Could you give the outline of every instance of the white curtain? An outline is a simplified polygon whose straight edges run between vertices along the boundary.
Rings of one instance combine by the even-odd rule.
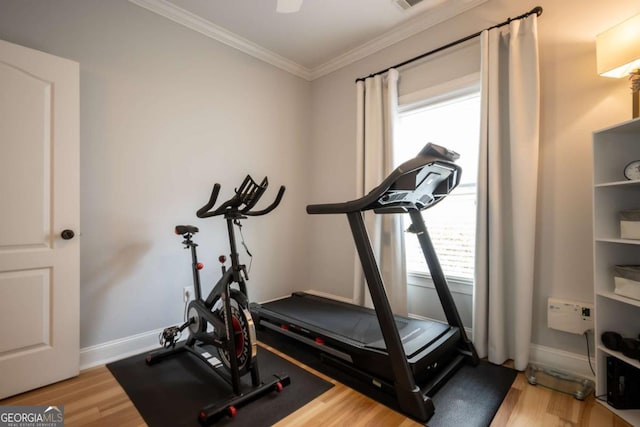
[[[528,18],[511,22],[508,28],[492,29],[481,34],[482,100],[482,119],[478,187],[476,253],[473,323],[473,340],[480,357],[487,357],[490,362],[500,364],[513,358],[516,370],[524,370],[528,362],[532,320],[532,300],[534,277],[539,136],[539,84],[537,28],[537,17],[533,14]]]
[[[382,75],[378,75],[357,83],[357,154],[358,158],[357,179],[358,197],[362,196],[380,184],[393,169],[394,165],[393,153],[394,125],[397,116],[398,94],[398,71],[393,69]],[[405,257],[404,235],[401,215],[376,215],[372,212],[366,212],[365,221],[374,252],[380,268],[387,296],[394,313],[407,315],[407,291]],[[371,306],[370,295],[366,286],[357,252],[355,262],[354,303]]]

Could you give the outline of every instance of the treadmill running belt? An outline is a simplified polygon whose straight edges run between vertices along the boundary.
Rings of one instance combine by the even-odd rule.
[[[346,311],[341,304],[334,304],[330,302],[320,301],[310,298],[287,298],[263,304],[265,308],[292,318],[301,320],[316,327],[329,331],[334,334],[344,336],[360,343],[364,346],[382,340],[383,337],[375,314],[361,311]],[[399,330],[405,326],[406,322],[395,319]]]
[[[263,308],[287,318],[295,320],[298,326],[325,331],[333,335],[341,336],[364,347],[385,351],[386,347],[375,311],[370,309],[303,293],[299,293],[287,298],[263,304]],[[450,329],[448,325],[433,321],[412,319],[395,316],[395,322],[407,356],[411,356],[439,338]]]

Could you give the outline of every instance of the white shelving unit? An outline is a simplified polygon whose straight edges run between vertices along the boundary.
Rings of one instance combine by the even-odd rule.
[[[594,164],[593,183],[594,267],[596,366],[596,396],[606,396],[607,381],[606,362],[607,357],[612,356],[640,369],[640,361],[629,358],[618,352],[607,349],[601,342],[600,337],[604,331],[615,331],[624,337],[637,338],[640,331],[640,301],[614,294],[614,266],[624,264],[640,265],[640,240],[620,239],[620,227],[619,214],[621,210],[640,209],[640,181],[627,181],[622,170],[630,161],[640,159],[640,119],[634,119],[593,133],[593,158]],[[632,425],[640,425],[640,410],[619,410],[610,406],[605,402],[599,401]]]

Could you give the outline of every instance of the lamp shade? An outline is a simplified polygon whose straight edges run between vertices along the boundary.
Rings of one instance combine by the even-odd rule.
[[[640,67],[640,15],[637,15],[596,36],[597,66],[598,73],[602,76],[619,78],[628,76],[631,71]]]

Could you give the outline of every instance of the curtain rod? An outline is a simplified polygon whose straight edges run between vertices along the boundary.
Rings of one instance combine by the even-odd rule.
[[[505,21],[488,28],[455,41],[430,51],[422,54],[380,71],[370,74],[367,76],[356,79],[356,83],[359,81],[363,81],[371,77],[385,73],[394,68],[398,68],[431,55],[447,49],[456,45],[477,37],[481,35],[483,31],[487,31],[492,29],[501,27],[509,24],[513,21],[525,18],[535,13],[539,17],[543,11],[543,7],[537,6],[530,11],[514,18],[508,18]]]

